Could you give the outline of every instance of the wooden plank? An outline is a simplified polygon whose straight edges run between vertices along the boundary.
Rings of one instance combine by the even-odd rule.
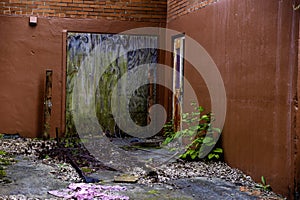
[[[52,105],[52,77],[53,71],[51,70],[47,70],[46,73],[46,83],[44,101],[44,120],[43,135],[43,139],[49,139],[50,137],[50,124]]]

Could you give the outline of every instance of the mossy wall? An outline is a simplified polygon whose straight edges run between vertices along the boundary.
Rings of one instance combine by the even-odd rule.
[[[76,133],[76,128],[74,122],[74,114],[80,113],[79,117],[80,124],[86,132],[97,132],[102,130],[95,130],[89,117],[91,112],[96,112],[98,121],[93,123],[99,123],[103,131],[112,135],[118,135],[119,130],[115,123],[114,117],[111,110],[111,99],[113,88],[117,86],[118,94],[125,93],[128,97],[129,101],[127,102],[129,111],[132,118],[138,125],[143,126],[147,125],[148,117],[149,97],[155,100],[156,94],[155,86],[145,85],[136,90],[133,95],[126,92],[126,87],[138,84],[139,80],[130,76],[139,67],[144,67],[142,78],[147,76],[150,79],[155,79],[155,65],[157,62],[157,37],[154,36],[107,34],[75,33],[68,33],[67,44],[67,61],[66,106],[66,135],[70,136]],[[122,84],[116,85],[123,75],[127,76],[125,80]],[[125,102],[116,102],[120,104]]]

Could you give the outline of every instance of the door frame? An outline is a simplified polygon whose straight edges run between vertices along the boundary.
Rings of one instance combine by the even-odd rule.
[[[184,72],[184,66],[185,44],[185,35],[184,33],[172,36],[172,64],[173,72],[172,79],[173,77],[172,83],[173,81],[172,106],[172,118],[174,125],[174,130],[177,131],[182,130],[182,125],[181,121],[182,121],[183,99],[184,89],[183,91],[184,85],[184,80],[183,82]]]

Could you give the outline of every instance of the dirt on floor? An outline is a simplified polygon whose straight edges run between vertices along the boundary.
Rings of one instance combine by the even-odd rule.
[[[8,157],[13,160],[7,165],[1,165],[5,173],[0,180],[7,180],[1,182],[0,193],[0,199],[24,199],[28,198],[39,199],[59,199],[59,192],[64,192],[68,191],[69,196],[80,200],[79,192],[81,196],[86,190],[91,199],[135,199],[139,200],[150,199],[241,199],[285,199],[274,193],[259,189],[252,179],[238,170],[229,168],[226,163],[218,162],[213,163],[197,162],[181,162],[175,159],[167,164],[155,167],[151,166],[150,171],[144,170],[138,166],[132,170],[131,168],[125,169],[127,160],[114,160],[115,163],[119,163],[121,167],[114,168],[116,165],[96,159],[90,152],[81,145],[67,147],[64,143],[57,144],[56,140],[46,141],[19,138],[17,139],[0,139],[0,149],[3,153],[2,157]],[[163,149],[157,148],[132,148],[124,141],[115,141],[115,148],[122,146],[133,157],[143,163],[149,160],[165,160],[162,155],[165,153]],[[85,183],[88,185],[81,185],[72,190],[72,183],[74,188],[74,183],[83,183],[89,180],[97,183]],[[122,187],[122,190],[112,189]],[[134,167],[134,162],[129,165]],[[80,169],[81,173],[75,167]],[[113,140],[111,145],[114,145]]]

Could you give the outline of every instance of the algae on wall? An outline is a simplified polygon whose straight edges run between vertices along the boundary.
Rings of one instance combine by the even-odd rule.
[[[80,113],[79,120],[82,126],[86,126],[85,132],[97,132],[100,130],[93,130],[95,126],[91,126],[91,121],[89,117],[90,112],[95,112],[102,130],[114,135],[117,129],[111,109],[111,97],[113,88],[117,86],[117,83],[123,75],[127,76],[127,81],[122,81],[121,88],[118,84],[117,90],[121,93],[125,91],[127,86],[135,85],[139,80],[135,78],[131,78],[131,74],[139,67],[144,67],[142,78],[152,75],[149,78],[155,79],[155,63],[157,63],[157,36],[106,34],[76,33],[68,33],[67,48],[66,110],[66,137],[76,134],[76,128],[74,124],[74,112],[82,111]],[[137,124],[143,126],[147,125],[149,101],[149,96],[155,100],[156,91],[153,85],[150,91],[150,85],[145,85],[136,90],[133,94],[125,94],[129,97],[128,106],[131,117]],[[80,94],[74,97],[73,93]]]

